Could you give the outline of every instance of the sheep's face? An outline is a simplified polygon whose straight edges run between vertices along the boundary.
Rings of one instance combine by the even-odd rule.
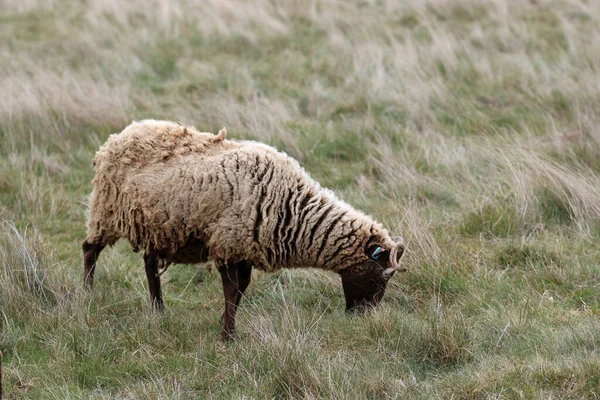
[[[396,247],[390,250],[386,250],[381,247],[376,245],[370,246],[365,251],[367,260],[349,267],[341,271],[342,282],[346,301],[346,310],[350,312],[360,311],[377,306],[383,297],[388,282],[392,277],[396,271],[403,271],[407,270],[400,265],[400,259],[404,251],[404,246],[399,237],[396,243]]]

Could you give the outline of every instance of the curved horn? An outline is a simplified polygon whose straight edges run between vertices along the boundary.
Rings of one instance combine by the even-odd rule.
[[[405,250],[405,246],[402,237],[393,237],[392,239],[396,244],[391,251],[390,256],[390,262],[393,268],[398,271],[406,271],[406,269],[400,264],[400,260]]]
[[[388,268],[384,270],[382,274],[384,278],[384,279],[388,280],[392,278],[393,275],[396,271],[396,269],[392,267],[393,268]]]

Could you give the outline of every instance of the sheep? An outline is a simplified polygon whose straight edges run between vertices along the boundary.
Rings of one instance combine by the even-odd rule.
[[[239,302],[251,279],[252,267],[270,272],[286,268],[315,267],[340,274],[348,312],[376,306],[383,296],[387,283],[396,271],[405,271],[400,263],[405,247],[401,237],[392,237],[378,222],[342,201],[310,177],[296,160],[269,146],[254,141],[228,140],[224,128],[217,135],[200,132],[192,127],[166,121],[146,120],[132,123],[121,132],[111,135],[94,157],[95,174],[90,200],[86,239],[83,243],[84,281],[91,289],[97,260],[102,249],[125,237],[135,251],[142,250],[151,299],[155,310],[164,308],[159,273],[172,263],[196,264],[213,261],[222,278],[225,301],[222,336],[226,340],[235,336],[235,315]]]

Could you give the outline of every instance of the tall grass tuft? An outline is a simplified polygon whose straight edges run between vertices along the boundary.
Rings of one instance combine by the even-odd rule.
[[[54,289],[49,281],[46,266],[40,246],[38,237],[29,233],[27,229],[20,231],[12,221],[2,221],[2,236],[0,236],[0,264],[2,268],[0,276],[0,284],[2,288],[2,304],[6,307],[17,305],[25,299],[30,299],[37,303],[44,305],[53,305],[56,301]]]

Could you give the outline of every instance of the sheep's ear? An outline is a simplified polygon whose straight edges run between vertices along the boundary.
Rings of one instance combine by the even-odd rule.
[[[225,140],[227,133],[227,131],[225,127],[223,127],[219,132],[216,138],[216,141],[221,141]]]

